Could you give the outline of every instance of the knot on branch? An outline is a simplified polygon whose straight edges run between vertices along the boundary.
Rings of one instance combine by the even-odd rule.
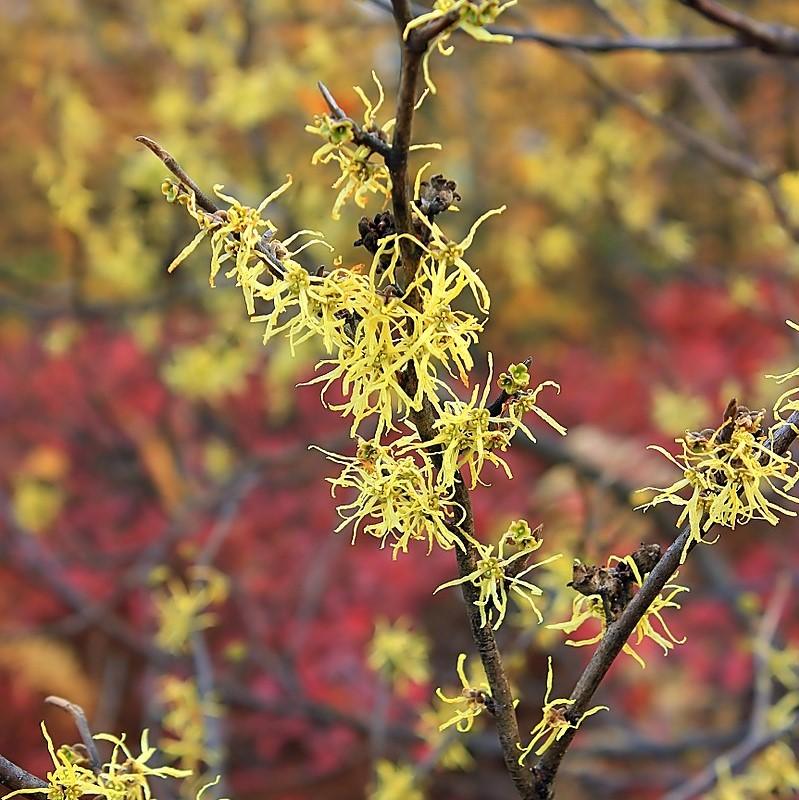
[[[621,561],[611,566],[600,566],[578,562],[574,563],[572,580],[566,585],[586,596],[599,596],[602,600],[607,623],[610,624],[617,619],[632,599],[637,582],[633,570],[627,562]],[[645,575],[651,571],[661,558],[662,550],[659,544],[642,544],[631,556],[641,575]]]

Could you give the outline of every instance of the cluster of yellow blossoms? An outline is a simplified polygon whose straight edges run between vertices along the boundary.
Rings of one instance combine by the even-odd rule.
[[[546,691],[542,708],[542,719],[531,731],[532,739],[525,748],[521,748],[519,763],[522,764],[534,749],[536,755],[540,756],[556,741],[562,738],[569,729],[577,729],[586,718],[604,710],[608,710],[608,706],[594,706],[576,717],[570,716],[569,711],[570,707],[574,705],[575,700],[562,698],[550,699],[553,686],[552,660],[551,655],[548,659],[548,666]],[[541,742],[537,749],[534,747]]]
[[[677,441],[683,451],[677,457],[657,445],[650,447],[666,457],[682,471],[683,476],[665,489],[651,489],[658,494],[643,509],[665,502],[679,506],[683,509],[676,523],[678,527],[687,521],[690,527],[690,535],[682,554],[683,562],[692,544],[709,542],[703,536],[716,524],[731,528],[755,519],[764,520],[773,525],[779,521],[778,513],[795,516],[796,512],[774,501],[771,496],[796,504],[797,499],[788,493],[799,481],[799,471],[790,454],[778,455],[769,447],[773,429],[764,428],[765,411],[754,412],[732,401],[719,428],[687,433]],[[691,496],[679,494],[687,489]]]
[[[106,798],[110,800],[149,800],[153,795],[149,782],[154,778],[188,778],[192,772],[166,766],[156,767],[148,763],[156,754],[156,749],[149,745],[147,730],[142,733],[140,744],[140,754],[136,757],[127,746],[123,737],[119,738],[108,734],[96,734],[94,739],[111,743],[113,747],[109,760],[96,770],[92,768],[85,756],[72,747],[64,745],[56,749],[43,722],[42,730],[54,767],[47,775],[48,787],[44,790],[38,788],[20,789],[10,792],[5,798],[28,794],[42,794],[45,790],[50,800],[63,800],[84,797]]]
[[[370,194],[381,195],[386,200],[390,198],[392,184],[388,168],[383,162],[373,160],[374,150],[366,143],[356,143],[356,126],[354,121],[344,116],[334,116],[330,114],[321,114],[314,117],[313,124],[306,126],[305,130],[324,139],[325,143],[314,152],[311,160],[314,165],[335,162],[341,173],[331,187],[339,190],[331,213],[334,220],[340,219],[341,211],[348,200],[352,199],[359,208],[365,208]],[[381,125],[377,124],[377,115],[385,100],[384,88],[376,74],[372,71],[372,77],[378,91],[377,103],[373,103],[360,86],[353,87],[365,107],[361,130],[383,142],[387,142],[396,122],[394,117]],[[411,150],[428,149],[441,149],[439,144],[413,145]],[[424,101],[424,95],[420,98],[417,108]]]
[[[507,614],[509,594],[513,593],[529,604],[540,622],[544,620],[533,598],[543,595],[542,589],[523,578],[534,569],[560,558],[562,554],[556,554],[536,563],[528,564],[530,556],[543,545],[543,541],[531,531],[527,521],[514,521],[501,538],[494,556],[495,545],[475,543],[479,556],[476,569],[463,577],[444,583],[435,590],[434,594],[442,589],[467,583],[477,588],[480,595],[474,604],[479,607],[481,624],[483,628],[497,618],[492,627],[497,630]],[[508,547],[517,550],[511,554],[505,553]]]

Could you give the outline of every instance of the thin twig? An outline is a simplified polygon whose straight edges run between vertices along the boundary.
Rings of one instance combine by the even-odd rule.
[[[96,774],[100,773],[102,764],[86,715],[82,707],[59,696],[52,695],[45,697],[45,702],[67,711],[72,717],[88,755],[91,770]]]
[[[161,160],[167,168],[171,172],[190,190],[194,193],[197,205],[210,214],[215,214],[220,208],[209,196],[205,194],[196,182],[190,177],[173,156],[154,140],[141,134],[134,139],[145,146]]]
[[[772,702],[773,684],[773,676],[769,660],[780,619],[790,596],[791,582],[789,575],[784,573],[778,578],[776,587],[768,606],[760,621],[753,643],[753,666],[754,688],[750,728],[750,736],[755,737],[763,733],[767,727],[767,714]]]
[[[181,181],[187,189],[193,192],[198,206],[211,215],[218,213],[221,209],[210,197],[203,192],[198,185],[188,174],[174,157],[157,142],[146,136],[140,135],[134,139],[145,146],[161,160],[170,172]],[[276,277],[283,277],[283,267],[270,250],[259,241],[255,246],[256,255],[264,262],[271,273]]]
[[[357,123],[343,110],[327,87],[322,81],[317,81],[318,88],[329,109],[332,116],[336,119],[349,122],[352,126],[353,140],[356,144],[364,145],[385,159],[389,158],[391,151],[391,146],[376,133],[368,131]]]
[[[766,169],[746,155],[731,149],[720,143],[696,131],[675,118],[651,110],[634,95],[614,85],[602,74],[588,58],[577,52],[566,53],[567,58],[580,67],[590,80],[614,99],[630,108],[642,117],[671,135],[687,148],[697,152],[718,166],[734,174],[763,184],[772,178],[773,172]]]
[[[797,720],[795,716],[791,721],[784,726],[776,729],[763,731],[755,737],[748,737],[735,747],[716,759],[697,775],[665,795],[661,800],[691,800],[702,796],[715,785],[718,779],[718,768],[722,763],[733,773],[740,770],[749,762],[766,748],[793,730],[797,724]]]
[[[757,48],[767,54],[786,56],[799,56],[799,30],[785,25],[761,22],[742,13],[728,8],[716,0],[678,0],[681,4],[693,10],[709,21],[736,32],[741,40]]]

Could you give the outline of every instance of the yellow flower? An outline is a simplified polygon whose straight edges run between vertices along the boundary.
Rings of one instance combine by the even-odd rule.
[[[415,18],[406,27],[402,38],[407,39],[412,30],[434,20],[438,19],[455,10],[459,10],[459,20],[432,41],[423,59],[423,69],[426,84],[431,93],[436,94],[436,88],[430,77],[428,60],[434,47],[444,56],[450,55],[454,48],[445,46],[456,27],[478,41],[498,43],[513,43],[513,37],[508,35],[492,34],[483,27],[495,22],[499,15],[508,8],[517,4],[518,0],[482,0],[478,3],[467,0],[435,0],[432,10]]]
[[[682,555],[683,562],[692,542],[709,543],[702,537],[715,523],[731,528],[755,519],[765,520],[774,526],[779,520],[777,512],[795,517],[795,512],[776,503],[766,495],[771,493],[791,502],[799,502],[787,493],[799,479],[799,474],[791,455],[778,456],[768,446],[769,432],[762,428],[764,412],[753,412],[742,406],[733,405],[725,422],[717,429],[691,433],[677,440],[683,452],[677,457],[660,447],[650,445],[682,470],[683,477],[664,489],[647,488],[659,492],[650,502],[638,508],[646,509],[665,502],[684,507],[676,523],[678,528],[687,520],[690,526],[690,535]],[[690,498],[679,494],[684,489],[691,490]]]
[[[341,174],[332,187],[340,190],[333,207],[332,218],[337,220],[344,205],[351,197],[359,208],[365,208],[369,193],[383,195],[387,201],[391,192],[391,180],[388,168],[382,161],[371,161],[374,152],[365,144],[354,144],[355,130],[353,121],[348,119],[340,120],[326,114],[315,116],[313,125],[306,126],[305,131],[323,137],[327,141],[313,153],[312,164],[336,162],[339,166]],[[359,85],[354,88],[365,106],[363,129],[386,141],[395,123],[394,118],[379,127],[375,117],[383,104],[385,97],[382,85],[373,70],[372,77],[378,89],[378,100],[374,105]]]
[[[484,325],[472,315],[463,311],[452,309],[451,305],[458,297],[462,289],[457,282],[450,281],[441,265],[435,272],[430,272],[431,262],[423,260],[415,284],[421,299],[421,311],[411,313],[412,331],[408,337],[407,354],[413,365],[420,389],[435,407],[439,406],[438,389],[439,384],[437,364],[441,364],[452,377],[459,378],[464,385],[468,385],[468,374],[475,365],[469,348],[477,342]]]
[[[351,345],[353,320],[364,315],[375,302],[373,290],[365,277],[347,269],[337,268],[323,275],[310,275],[298,262],[284,261],[284,274],[259,290],[259,297],[272,304],[272,310],[267,314],[252,316],[252,322],[265,322],[264,344],[280,333],[287,332],[292,354],[298,346],[313,336],[319,336],[327,353],[340,350]]]
[[[166,757],[175,761],[196,775],[203,764],[218,764],[220,754],[209,750],[207,746],[206,721],[208,717],[220,717],[223,709],[212,696],[201,696],[196,683],[193,679],[181,679],[174,676],[166,676],[159,684],[158,699],[165,706],[161,721],[165,734],[158,744]]]
[[[677,639],[671,631],[662,616],[663,609],[681,609],[680,604],[673,599],[680,593],[690,591],[687,587],[673,583],[669,583],[664,586],[664,592],[657,595],[635,627],[636,645],[640,645],[644,638],[648,638],[657,643],[663,650],[665,655],[677,644],[685,643],[685,638]],[[547,625],[550,629],[562,631],[569,634],[579,629],[585,622],[595,619],[600,622],[600,630],[595,636],[582,640],[566,640],[567,645],[577,647],[594,644],[602,640],[607,623],[605,609],[602,597],[598,594],[588,595],[579,594],[574,598],[571,618],[566,622]],[[607,564],[622,563],[629,567],[635,587],[640,588],[645,579],[632,556],[620,557],[610,556]],[[644,668],[646,663],[627,640],[623,647],[623,652],[635,659]],[[655,627],[653,623],[658,623],[660,630]]]
[[[382,195],[385,203],[391,196],[391,180],[388,168],[383,162],[371,162],[372,151],[365,144],[354,148],[343,148],[320,159],[320,163],[328,163],[332,160],[338,163],[341,173],[331,187],[339,190],[330,216],[335,220],[340,220],[342,207],[352,198],[359,208],[365,208],[370,194]]]
[[[372,669],[379,673],[397,689],[402,690],[410,684],[425,683],[429,678],[429,642],[426,637],[412,630],[407,619],[401,618],[392,624],[383,618],[376,622],[374,635],[368,649],[367,662]]]
[[[463,510],[452,498],[452,488],[443,486],[435,480],[433,461],[422,451],[417,452],[418,460],[411,456],[394,457],[391,448],[360,439],[356,457],[346,457],[320,449],[331,461],[344,466],[338,478],[328,478],[334,497],[338,489],[355,489],[358,493],[354,501],[338,506],[337,510],[343,521],[337,528],[336,533],[351,525],[353,529],[352,540],[354,544],[360,530],[380,540],[382,546],[391,538],[394,559],[401,552],[406,553],[411,540],[428,541],[428,555],[435,544],[447,551],[456,546],[463,547],[462,534],[458,532],[458,525],[463,521]]]
[[[148,730],[143,730],[140,742],[140,756],[134,756],[125,743],[124,735],[120,737],[102,733],[93,737],[98,740],[110,742],[114,745],[110,760],[104,766],[98,782],[106,785],[110,791],[108,797],[127,798],[131,800],[150,800],[152,795],[148,782],[149,777],[169,777],[184,778],[191,775],[191,771],[166,766],[152,767],[146,763],[158,752],[148,744]],[[120,762],[120,755],[125,755],[125,760]]]
[[[461,706],[456,709],[453,716],[439,725],[439,731],[443,731],[454,725],[457,730],[462,733],[468,732],[473,726],[475,718],[481,714],[484,709],[493,710],[493,701],[488,683],[482,682],[479,687],[471,685],[465,673],[466,653],[461,653],[458,657],[456,670],[462,685],[462,691],[460,695],[453,697],[447,697],[440,688],[436,688],[436,694],[440,700],[447,704]],[[519,702],[515,700],[514,707]]]
[[[456,242],[449,240],[436,222],[431,220],[412,202],[416,217],[429,231],[429,240],[425,243],[415,240],[423,252],[420,268],[424,270],[431,282],[442,281],[446,290],[453,297],[458,296],[464,288],[469,287],[480,310],[487,314],[490,304],[490,297],[487,289],[474,268],[469,265],[464,258],[465,253],[472,244],[478,228],[489,217],[503,213],[506,205],[487,211],[476,220],[463,240]]]
[[[194,584],[188,586],[176,579],[169,580],[166,585],[166,592],[156,594],[153,601],[158,619],[158,631],[155,638],[158,645],[169,652],[178,653],[185,650],[193,633],[208,628],[216,622],[216,616],[207,610],[209,606],[223,602],[226,598],[228,590],[227,579],[223,574],[211,568],[196,566],[188,570]]]
[[[267,259],[273,268],[296,255],[307,247],[321,243],[331,249],[321,238],[322,233],[304,229],[281,241],[275,235],[277,230],[271,220],[262,218],[261,214],[267,205],[284,193],[293,183],[289,175],[287,181],[270,194],[255,208],[245,206],[232,196],[222,193],[223,185],[214,185],[214,193],[230,207],[211,214],[197,207],[194,193],[185,191],[175,182],[167,180],[163,188],[167,199],[173,198],[186,207],[188,212],[196,221],[200,230],[194,238],[169,265],[168,272],[172,271],[192,253],[206,236],[210,236],[211,256],[209,282],[212,288],[223,264],[232,260],[235,265],[224,275],[236,278],[236,285],[241,288],[249,316],[255,312],[254,300],[261,295],[264,285],[259,279],[268,270]],[[293,251],[289,247],[303,234],[314,237]]]
[[[549,381],[542,383],[534,390],[519,392],[496,414],[492,414],[487,405],[489,392],[491,388],[492,357],[489,353],[489,378],[482,390],[476,386],[469,401],[465,402],[454,397],[441,405],[438,418],[434,424],[436,435],[425,446],[442,450],[442,463],[438,479],[446,485],[453,485],[458,469],[469,467],[471,489],[475,487],[486,462],[503,469],[509,478],[513,477],[509,466],[505,460],[494,451],[507,451],[516,432],[521,431],[533,442],[535,438],[530,430],[521,420],[525,412],[532,411],[562,434],[566,433],[565,429],[537,406],[538,395],[545,386],[552,386],[559,390],[559,385]]]
[[[312,157],[312,164],[337,162],[341,173],[332,187],[340,190],[335,200],[331,216],[337,221],[340,217],[341,210],[349,199],[353,199],[356,205],[362,209],[366,206],[369,194],[383,195],[386,201],[390,198],[392,184],[389,170],[383,161],[371,161],[374,151],[366,144],[357,142],[355,123],[350,118],[338,119],[327,114],[314,116],[313,124],[306,126],[305,131],[324,138],[326,143],[315,151]],[[385,100],[384,88],[373,70],[372,77],[378,92],[378,99],[374,104],[359,86],[353,87],[364,105],[362,130],[376,137],[384,143],[388,141],[396,120],[392,118],[381,125],[377,123],[377,115]],[[411,150],[428,148],[440,149],[440,144],[411,145]],[[417,104],[417,109],[424,98],[424,94]]]
[[[414,768],[410,765],[395,764],[382,758],[375,766],[376,778],[376,783],[369,793],[369,800],[424,800],[424,795],[418,787],[416,774]]]
[[[518,762],[522,765],[538,743],[543,740],[542,744],[534,751],[537,756],[541,755],[557,740],[561,739],[569,729],[577,729],[586,718],[597,713],[602,710],[609,710],[607,706],[596,706],[586,711],[578,719],[571,719],[569,715],[569,707],[574,704],[575,700],[560,698],[550,700],[553,682],[552,661],[551,655],[548,660],[547,686],[542,709],[542,719],[531,731],[532,739],[522,751]]]
[[[333,409],[353,417],[351,435],[355,433],[363,420],[373,415],[378,417],[377,437],[387,430],[395,429],[393,418],[395,410],[404,416],[412,409],[421,409],[421,395],[419,390],[411,397],[404,389],[404,369],[410,359],[409,344],[404,332],[407,317],[413,310],[399,298],[373,292],[366,297],[359,311],[349,318],[354,326],[350,340],[342,345],[334,357],[318,362],[317,367],[331,367],[326,373],[308,382],[312,384],[323,383],[322,398],[325,403],[325,395],[330,386],[340,380],[342,390],[347,398],[344,403],[329,405]]]
[[[476,547],[480,554],[476,569],[463,577],[443,584],[435,589],[434,594],[442,589],[466,583],[470,583],[479,590],[479,597],[474,603],[480,610],[481,627],[485,627],[496,617],[493,627],[494,631],[499,628],[507,612],[509,590],[530,604],[539,621],[544,621],[533,598],[542,595],[542,589],[522,578],[532,570],[560,558],[562,554],[557,554],[534,564],[525,565],[530,555],[541,547],[543,540],[532,537],[515,553],[509,556],[505,551],[507,546],[513,546],[514,537],[520,530],[520,523],[515,523],[501,538],[498,547],[498,553],[494,555],[494,545],[477,544]]]

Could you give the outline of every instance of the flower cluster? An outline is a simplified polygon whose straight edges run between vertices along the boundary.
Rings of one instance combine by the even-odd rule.
[[[478,598],[473,602],[480,610],[481,626],[485,627],[497,617],[492,627],[496,630],[502,624],[507,612],[509,592],[512,592],[531,606],[539,621],[544,621],[533,599],[542,594],[542,589],[523,578],[532,570],[560,558],[562,554],[556,554],[536,563],[528,564],[530,556],[543,545],[543,541],[533,535],[526,521],[513,522],[500,539],[494,555],[495,546],[477,543],[475,547],[479,556],[473,571],[459,578],[443,584],[436,589],[434,594],[445,588],[468,583],[478,590]],[[516,549],[515,553],[509,554],[505,551],[510,547]]]
[[[586,621],[597,620],[600,624],[600,630],[595,636],[581,640],[567,640],[565,644],[576,647],[594,644],[601,640],[608,624],[614,621],[638,589],[642,586],[648,572],[641,574],[641,561],[635,554],[624,557],[610,556],[607,568],[587,568],[578,561],[574,567],[575,579],[572,583],[578,593],[574,598],[571,618],[565,622],[547,625],[549,629],[560,630],[568,634],[575,633]],[[675,645],[684,643],[685,639],[676,639],[661,614],[665,609],[680,609],[680,605],[674,598],[689,588],[669,582],[648,607],[635,627],[636,647],[645,639],[650,639],[659,645],[666,655]],[[623,647],[623,651],[645,668],[645,662],[628,640]]]
[[[237,286],[241,288],[249,315],[255,314],[255,298],[261,296],[264,285],[259,279],[267,270],[280,271],[300,252],[313,244],[325,244],[317,231],[301,230],[281,241],[276,236],[277,229],[271,220],[260,217],[266,206],[281,195],[291,186],[292,180],[289,175],[288,180],[269,195],[255,208],[243,205],[235,197],[222,193],[223,185],[214,185],[214,194],[229,204],[229,209],[221,209],[212,214],[198,207],[194,192],[186,190],[174,180],[166,180],[161,188],[168,202],[177,202],[185,206],[189,214],[198,223],[199,231],[194,238],[173,260],[167,270],[171,272],[185,260],[206,237],[210,237],[211,255],[209,282],[212,288],[223,264],[233,260],[234,266],[224,274],[229,278],[235,277]],[[293,250],[289,247],[303,234],[315,237]]]
[[[563,436],[567,431],[537,405],[538,394],[549,385],[559,391],[559,386],[551,381],[543,382],[533,390],[519,391],[498,409],[489,408],[488,398],[491,387],[492,360],[489,354],[489,378],[481,392],[479,386],[475,386],[469,401],[463,401],[452,395],[452,399],[443,402],[434,426],[436,434],[426,445],[442,450],[442,464],[439,477],[442,482],[450,486],[459,470],[467,468],[470,476],[470,485],[473,489],[480,480],[480,475],[486,462],[503,469],[508,477],[512,478],[510,467],[498,452],[506,451],[516,433],[520,431],[534,443],[535,436],[521,419],[526,412],[534,412]]]
[[[658,493],[651,501],[640,507],[644,509],[666,502],[683,507],[676,523],[679,528],[687,520],[690,526],[690,536],[682,555],[683,562],[692,543],[707,542],[704,536],[715,523],[731,528],[755,519],[765,520],[774,526],[779,520],[777,512],[795,517],[795,512],[771,500],[769,494],[791,502],[798,501],[787,492],[799,481],[799,471],[790,454],[778,455],[769,448],[769,431],[763,427],[764,411],[753,412],[732,400],[720,427],[696,432],[688,432],[685,437],[677,440],[683,451],[676,457],[659,446],[650,446],[675,464],[683,473],[683,477],[664,489],[648,488]],[[679,494],[684,490],[690,490],[690,497]]]
[[[372,160],[373,152],[366,144],[355,144],[356,125],[352,119],[332,117],[328,114],[314,116],[313,124],[306,126],[305,131],[324,138],[325,142],[312,156],[312,164],[327,164],[333,161],[337,163],[341,173],[332,187],[339,190],[332,211],[332,219],[339,219],[342,208],[349,199],[353,199],[356,205],[361,208],[366,206],[369,194],[382,195],[386,201],[391,194],[391,179],[385,163]],[[374,105],[359,85],[353,88],[365,105],[363,130],[377,135],[381,140],[386,141],[395,121],[390,120],[382,126],[377,125],[376,116],[384,101],[384,90],[374,71],[372,77],[378,89],[378,100]]]
[[[339,190],[331,214],[334,220],[340,219],[341,211],[348,200],[352,199],[358,207],[365,208],[370,194],[381,195],[387,201],[390,197],[392,184],[389,171],[384,162],[372,160],[375,151],[357,135],[361,132],[372,135],[382,142],[387,142],[396,120],[392,118],[380,126],[376,119],[385,99],[384,89],[376,74],[372,71],[372,78],[378,90],[378,100],[373,104],[360,86],[352,87],[364,105],[363,126],[358,126],[351,118],[326,114],[316,115],[312,124],[306,126],[305,130],[324,139],[325,143],[315,151],[312,157],[312,165],[336,162],[341,174],[333,184],[333,188]],[[440,149],[440,145],[435,144],[413,145],[410,150],[427,149]],[[423,101],[424,95],[417,106]]]
[[[558,698],[550,700],[553,684],[552,660],[550,655],[548,659],[547,687],[542,708],[542,719],[531,731],[532,739],[525,748],[521,748],[519,763],[523,764],[538,743],[542,742],[535,752],[537,756],[541,755],[556,741],[562,738],[569,729],[577,729],[586,718],[595,714],[602,710],[609,710],[607,706],[596,706],[589,709],[576,718],[570,714],[570,708],[576,701],[572,699]]]
[[[337,507],[342,520],[336,532],[353,525],[353,544],[360,530],[379,539],[382,546],[391,537],[394,559],[401,552],[406,553],[411,540],[427,541],[429,554],[435,544],[443,549],[462,548],[464,534],[458,530],[464,511],[453,499],[453,489],[436,481],[433,461],[421,450],[414,456],[397,456],[392,448],[369,441],[359,440],[356,457],[348,457],[323,451],[330,460],[344,466],[338,477],[329,479],[334,497],[338,489],[354,489],[358,492],[355,501]]]
[[[56,749],[43,722],[41,726],[54,767],[47,775],[47,797],[51,800],[63,800],[84,797],[106,798],[110,800],[150,800],[152,793],[149,783],[152,778],[187,778],[192,772],[165,766],[154,767],[148,763],[156,754],[156,749],[150,746],[146,729],[142,734],[140,744],[140,754],[135,757],[122,738],[106,734],[97,734],[94,739],[110,742],[113,746],[111,757],[98,771],[94,771],[83,756],[74,748],[64,745]],[[43,790],[36,788],[11,791],[5,798],[26,794],[41,794]]]
[[[501,13],[508,8],[517,4],[518,0],[483,0],[476,2],[469,0],[435,0],[431,11],[414,18],[406,27],[403,35],[406,40],[413,30],[427,23],[441,18],[452,12],[458,11],[457,21],[436,38],[424,55],[423,68],[426,85],[432,93],[436,94],[436,88],[430,77],[429,68],[429,56],[436,48],[442,55],[447,56],[453,52],[453,46],[446,45],[454,29],[459,29],[479,42],[513,43],[513,36],[491,33],[484,26],[494,23]]]
[[[425,683],[429,678],[429,642],[426,637],[413,631],[406,619],[401,618],[392,624],[383,619],[376,621],[374,634],[368,650],[367,664],[391,684],[401,690],[410,684]]]
[[[188,573],[192,583],[188,586],[176,578],[169,578],[166,583],[166,590],[156,593],[153,600],[158,621],[158,630],[155,638],[158,645],[169,652],[178,653],[185,650],[193,633],[210,627],[216,622],[216,615],[207,608],[225,601],[228,591],[228,580],[223,574],[209,567],[194,566],[190,568]]]

